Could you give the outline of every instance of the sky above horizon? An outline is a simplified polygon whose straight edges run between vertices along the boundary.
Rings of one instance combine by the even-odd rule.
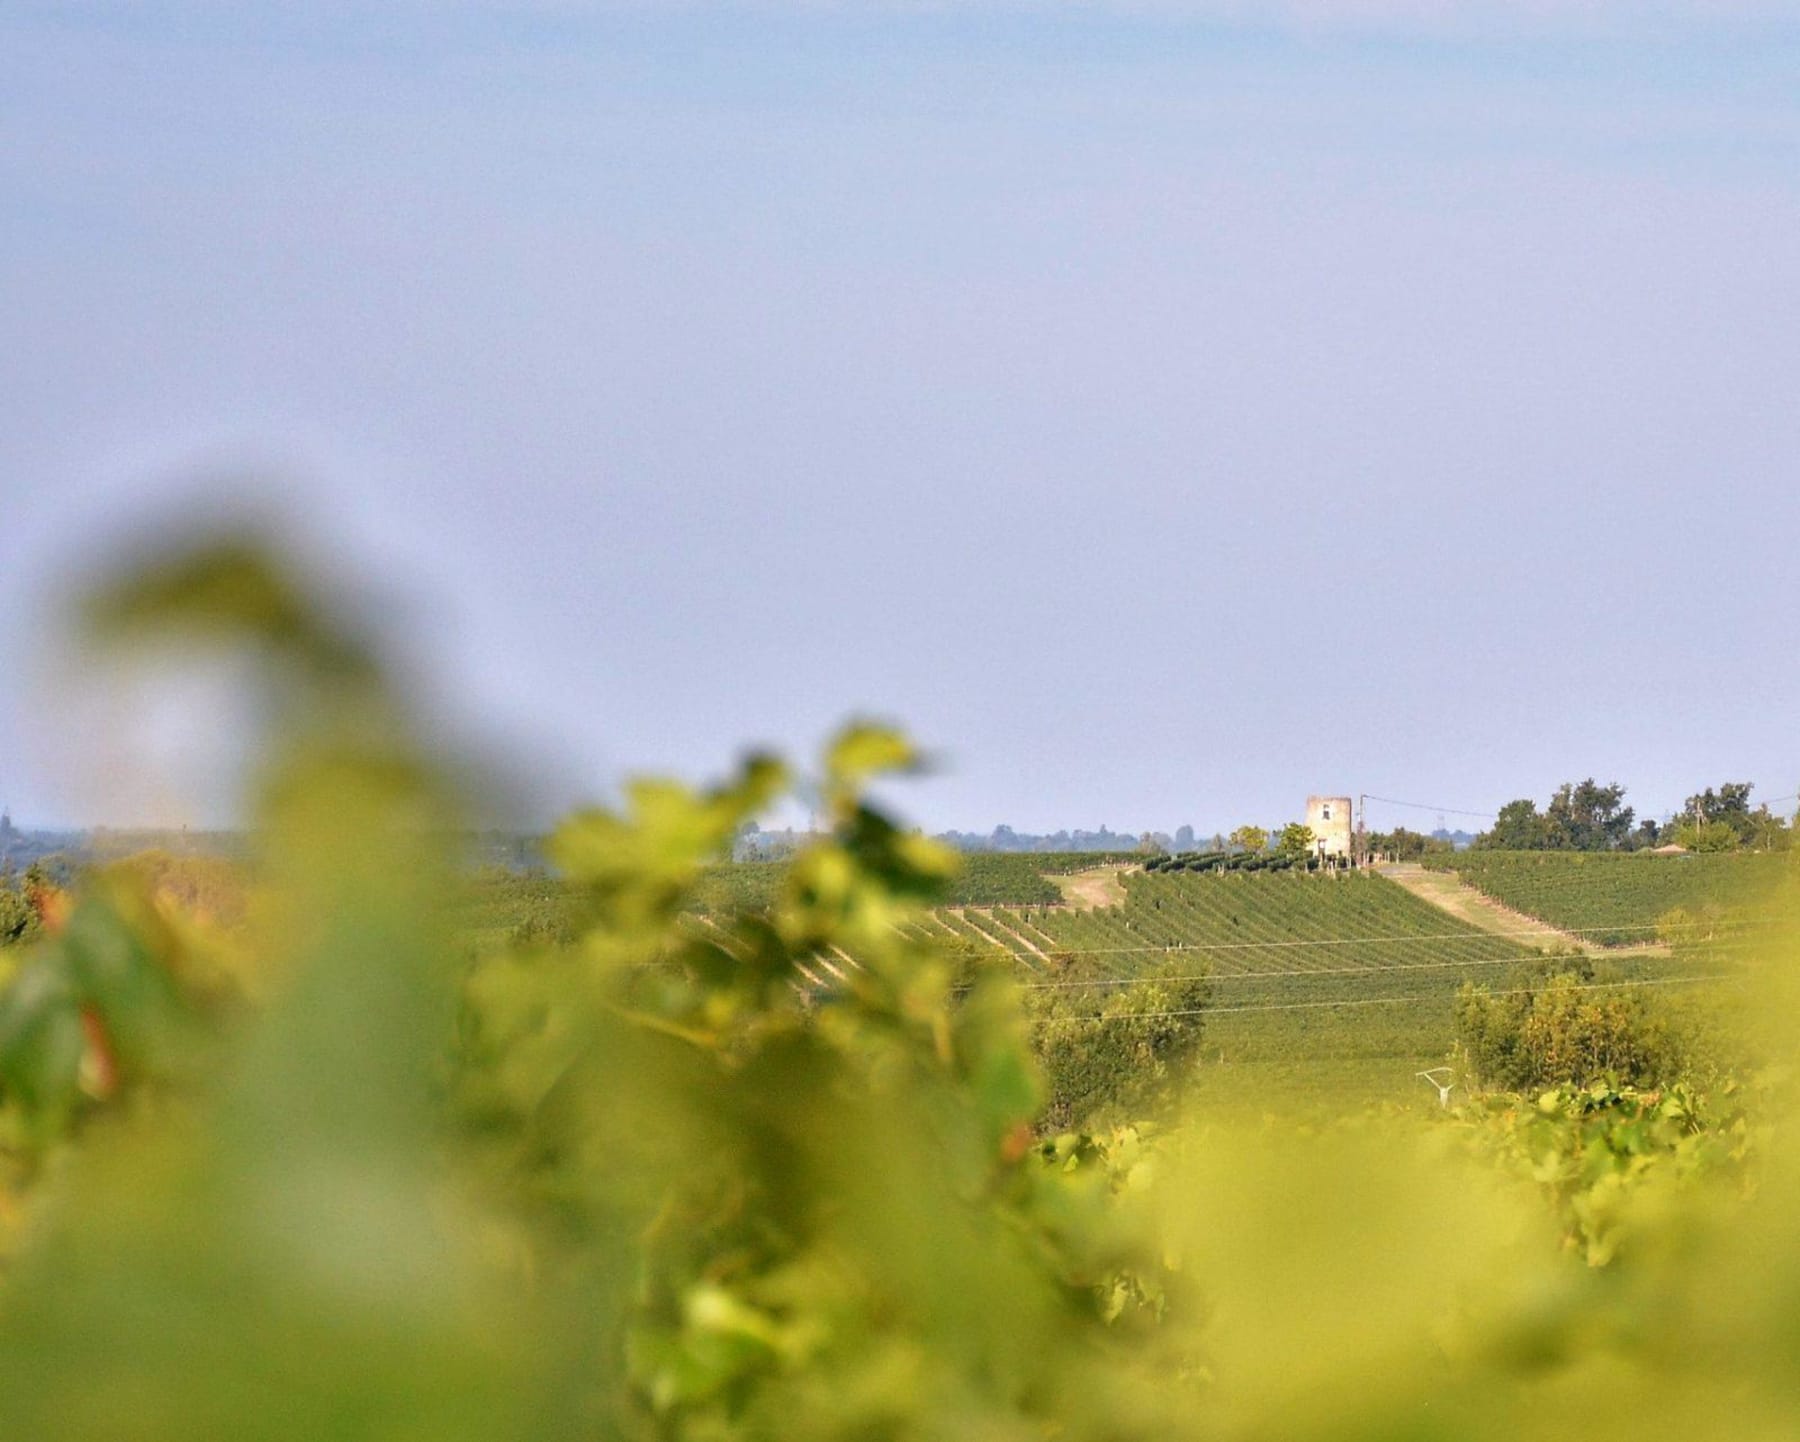
[[[1309,792],[1396,795],[1430,810],[1370,809],[1371,825],[1430,825],[1593,774],[1654,816],[1706,785],[1747,778],[1769,799],[1800,789],[1791,629],[1800,414],[1800,6],[1787,4],[1071,3],[650,5],[508,0],[399,4],[26,3],[0,12],[0,797],[22,825],[222,820],[228,708],[193,690],[165,705],[98,689],[57,656],[58,599],[102,558],[145,534],[254,515],[369,603],[456,744],[503,758],[521,819],[535,820],[644,770],[713,777],[751,742],[806,756],[849,713],[901,719],[942,763],[893,799],[930,829],[1218,828],[1297,817]]]

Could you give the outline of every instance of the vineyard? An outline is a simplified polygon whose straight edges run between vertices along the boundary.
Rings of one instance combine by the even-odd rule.
[[[1125,874],[1126,903],[1092,910],[1037,906],[939,910],[915,927],[920,936],[1009,955],[1029,988],[1055,989],[1066,971],[1081,975],[1081,985],[1125,986],[1152,966],[1165,975],[1173,959],[1211,982],[1205,1053],[1213,1085],[1279,1083],[1284,1091],[1408,1098],[1416,1070],[1440,1062],[1451,1040],[1451,999],[1465,980],[1502,984],[1510,971],[1538,954],[1527,941],[1462,923],[1375,874],[1176,874]],[[1694,953],[1678,960],[1657,956],[1623,958],[1608,974],[1609,981],[1676,983],[1706,957]]]
[[[1424,859],[1429,868],[1448,871],[1507,907],[1607,946],[1632,946],[1660,940],[1680,944],[1713,937],[1735,917],[1764,905],[1791,864],[1779,855],[1655,855],[1640,853],[1516,852],[1468,851]]]
[[[1272,1085],[1291,1095],[1414,1100],[1414,1072],[1443,1060],[1452,1032],[1452,999],[1465,980],[1498,985],[1536,955],[1538,942],[1457,920],[1378,875],[1347,873],[1118,870],[1124,903],[1081,910],[1064,904],[1049,875],[1093,865],[1095,857],[986,854],[963,858],[946,903],[907,926],[913,938],[947,945],[979,962],[1005,957],[1028,994],[1079,993],[1098,1002],[1155,973],[1163,982],[1206,979],[1204,1084],[1260,1089]],[[480,945],[568,939],[580,925],[575,893],[544,875],[485,872],[468,891],[464,933]],[[1560,925],[1617,925],[1620,939],[1654,937],[1654,917],[1683,902],[1721,904],[1712,866],[1686,890],[1607,894],[1608,877],[1632,872],[1579,871],[1584,887],[1566,896]],[[1729,962],[1734,938],[1722,919],[1711,930],[1682,932],[1679,953],[1620,956],[1604,973],[1607,981],[1670,985]],[[708,917],[775,905],[785,868],[782,863],[738,863],[709,868],[696,885],[694,908]],[[1541,895],[1557,869],[1531,864]],[[1641,911],[1652,917],[1649,933],[1624,930]],[[815,967],[820,984],[829,987],[840,968]]]
[[[1072,852],[1062,853],[993,853],[963,854],[957,876],[952,881],[946,898],[947,904],[974,906],[1054,904],[1061,900],[1062,892],[1049,878],[1105,866],[1119,866],[1122,860],[1117,854]]]
[[[908,925],[908,934],[986,963],[1003,956],[1028,993],[1075,992],[1099,999],[1136,984],[1153,970],[1161,980],[1208,982],[1204,1082],[1276,1085],[1288,1094],[1415,1099],[1413,1072],[1442,1060],[1452,1035],[1452,997],[1466,980],[1497,985],[1540,952],[1537,939],[1462,922],[1376,874],[1174,867],[1111,870],[1126,898],[1121,904],[1083,909],[1065,905],[1051,876],[1118,861],[1086,855],[979,854],[963,857],[942,905]],[[1517,910],[1613,943],[1655,941],[1658,919],[1683,906],[1706,925],[1673,924],[1678,946],[1620,956],[1605,971],[1606,982],[1671,986],[1729,963],[1742,929],[1725,908],[1748,903],[1770,877],[1757,858],[1699,858],[1677,865],[1629,857],[1475,855],[1452,858],[1467,880]],[[580,924],[574,892],[544,875],[488,872],[475,881],[467,905],[464,931],[484,942],[567,939]],[[786,865],[759,861],[713,866],[696,883],[693,907],[704,916],[766,910],[776,903]],[[827,987],[842,967],[820,966],[814,974]]]

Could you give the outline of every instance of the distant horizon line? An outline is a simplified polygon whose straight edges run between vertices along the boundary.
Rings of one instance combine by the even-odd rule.
[[[254,835],[260,827],[238,824],[157,823],[61,823],[25,822],[11,818],[11,834],[24,837],[149,836],[193,836],[244,837]],[[1022,838],[1047,838],[1061,834],[1108,835],[1123,840],[1151,836],[1173,838],[1183,826],[1191,826],[1196,841],[1229,834],[1244,825],[1274,826],[1278,823],[1251,821],[1225,826],[1203,826],[1193,823],[1168,826],[1116,828],[1107,824],[1063,826],[1047,831],[1026,830],[1001,822],[981,830],[951,825],[933,828],[916,821],[905,822],[904,829],[921,832],[934,838],[949,836],[986,838],[1003,828]],[[455,829],[460,834],[499,834],[514,837],[548,837],[557,828],[555,823],[544,827],[497,824],[473,824]],[[1368,828],[1374,831],[1413,830],[1429,836],[1435,833],[1475,835],[1488,828],[1471,825],[1420,827],[1401,824]],[[829,827],[781,825],[760,827],[756,835],[797,836],[829,834]],[[1681,812],[1671,810],[1655,818],[1659,824],[1675,819]]]

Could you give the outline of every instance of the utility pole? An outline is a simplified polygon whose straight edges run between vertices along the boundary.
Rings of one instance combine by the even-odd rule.
[[[1366,834],[1366,793],[1361,793],[1358,798],[1355,844],[1355,860],[1359,867],[1367,864],[1368,858]]]

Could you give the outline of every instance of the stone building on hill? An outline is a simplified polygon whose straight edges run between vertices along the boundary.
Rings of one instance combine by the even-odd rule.
[[[1313,832],[1315,849],[1320,856],[1350,859],[1353,855],[1353,805],[1350,797],[1313,795],[1307,798],[1305,824]]]

